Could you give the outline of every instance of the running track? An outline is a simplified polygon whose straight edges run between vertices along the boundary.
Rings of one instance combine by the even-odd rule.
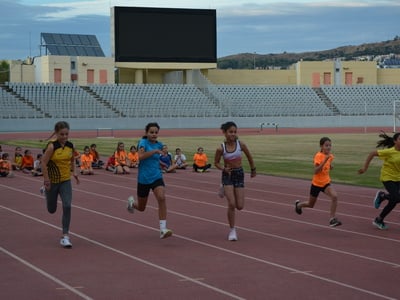
[[[306,200],[310,181],[259,175],[252,179],[246,176],[246,208],[237,214],[239,242],[227,242],[228,227],[226,217],[226,203],[216,195],[220,173],[214,169],[207,173],[196,173],[186,170],[164,176],[167,188],[168,225],[174,232],[173,236],[165,240],[159,240],[156,200],[151,195],[146,212],[130,214],[126,211],[126,198],[136,192],[136,169],[129,175],[116,175],[99,169],[94,176],[81,176],[81,185],[73,184],[74,194],[71,228],[73,249],[64,249],[59,246],[61,210],[52,216],[46,212],[44,198],[38,193],[43,178],[18,173],[15,178],[0,178],[0,299],[244,299],[400,299],[399,277],[400,271],[400,225],[398,219],[399,210],[394,210],[387,220],[390,229],[382,232],[370,224],[379,211],[372,207],[373,189],[334,184],[339,196],[338,215],[344,225],[332,229],[328,225],[329,200],[322,195],[314,209],[305,210],[301,216],[294,213],[294,199]]]

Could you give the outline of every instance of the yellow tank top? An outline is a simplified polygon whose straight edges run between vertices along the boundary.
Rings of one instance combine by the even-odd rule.
[[[70,142],[68,140],[64,146],[63,146],[57,141],[52,142],[54,149],[53,153],[48,163],[48,172],[51,183],[60,183],[71,179],[71,165],[73,154],[74,145]]]

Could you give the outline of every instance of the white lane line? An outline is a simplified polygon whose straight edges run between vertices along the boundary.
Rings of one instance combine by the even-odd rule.
[[[90,300],[92,300],[92,298],[85,294],[79,291],[75,288],[62,281],[54,276],[35,266],[27,261],[16,255],[10,252],[2,247],[0,247],[0,251],[16,260],[38,273],[56,283],[63,287],[63,289],[69,290],[71,292],[79,296],[83,299]]]
[[[348,284],[325,277],[313,274],[308,271],[303,271],[290,267],[238,252],[207,243],[196,240],[183,236],[174,234],[174,237],[180,238],[206,247],[214,249],[264,264],[288,271],[290,273],[295,273],[333,284],[371,295],[384,299],[393,300],[397,299],[352,285]],[[121,255],[140,262],[171,274],[194,283],[200,285],[231,297],[235,299],[245,299],[238,296],[204,283],[195,279],[174,271],[119,250],[107,245],[76,233],[69,233],[88,242],[104,248]],[[85,211],[120,221],[132,224],[156,231],[159,230],[142,224],[141,224],[103,213],[80,207],[74,206]],[[9,211],[27,218],[49,226],[53,228],[59,229],[59,227],[36,218],[3,206],[0,207]]]
[[[183,280],[188,281],[229,297],[233,299],[242,300],[246,299],[239,296],[224,290],[202,282],[196,278],[192,278],[181,273],[176,272],[170,269],[163,267],[162,266],[140,258],[107,245],[76,233],[69,232],[70,234],[81,239],[98,246],[104,248],[113,252],[144,264],[173,275]],[[26,218],[59,230],[59,227],[39,219],[0,205],[0,208],[4,209]],[[122,220],[124,219],[114,218],[117,219]],[[108,216],[103,214],[99,215]],[[142,227],[147,227],[146,225]],[[157,229],[151,228],[153,230]],[[28,261],[27,264],[32,265],[28,263]],[[79,293],[79,291],[75,291]]]

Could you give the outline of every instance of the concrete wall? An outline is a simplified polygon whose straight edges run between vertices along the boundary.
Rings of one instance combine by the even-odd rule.
[[[124,118],[102,119],[61,119],[70,123],[73,130],[95,130],[98,128],[112,128],[116,130],[143,129],[147,123],[157,121],[162,128],[169,128],[173,129],[186,128],[196,129],[197,128],[219,128],[221,123],[231,120],[235,121],[240,128],[259,128],[261,123],[278,123],[280,128],[310,128],[333,127],[389,127],[393,126],[393,118],[378,116],[348,116],[322,116],[320,117],[274,117],[268,118],[264,117],[248,118],[244,117],[232,118],[228,117],[224,118],[159,118],[155,119],[151,118]],[[0,119],[0,132],[39,131],[51,131],[58,119],[17,119]]]
[[[293,70],[228,70],[212,69],[210,70],[203,71],[203,74],[214,84],[224,84],[247,85],[296,85],[296,72],[293,68]]]

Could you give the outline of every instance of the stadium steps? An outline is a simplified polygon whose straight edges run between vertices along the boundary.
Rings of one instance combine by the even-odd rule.
[[[1,88],[9,94],[13,96],[13,98],[20,102],[21,102],[26,106],[30,107],[33,111],[37,112],[41,116],[45,117],[46,118],[51,118],[53,117],[49,114],[40,109],[40,108],[31,101],[18,93],[11,87],[7,85],[3,84],[2,83]],[[36,112],[35,115],[37,115]]]
[[[108,109],[112,111],[119,116],[123,117],[127,117],[127,115],[123,112],[114,107],[111,103],[99,95],[88,86],[81,86],[82,89],[93,97],[96,101],[102,105],[107,109]]]
[[[314,87],[312,88],[322,102],[332,111],[334,115],[339,115],[340,113],[339,109],[336,106],[329,98],[320,87]]]

